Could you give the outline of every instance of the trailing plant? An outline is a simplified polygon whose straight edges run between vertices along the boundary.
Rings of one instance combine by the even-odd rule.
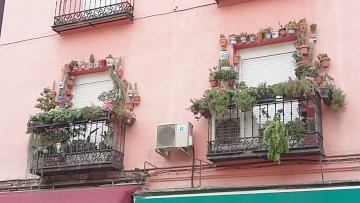
[[[55,95],[51,94],[51,89],[47,87],[45,88],[44,88],[43,92],[40,93],[40,97],[37,99],[37,103],[35,107],[42,110],[46,112],[50,111],[50,110],[55,108],[57,105]]]
[[[256,87],[256,94],[259,100],[260,99],[265,99],[274,98],[275,96],[274,91],[272,87],[272,86],[267,85],[267,83],[265,82],[261,83]]]
[[[216,119],[222,119],[224,115],[228,110],[229,104],[230,106],[232,102],[232,98],[233,94],[232,91],[221,88],[212,88],[214,89],[207,90],[205,93],[206,101],[207,99],[209,109],[213,116],[214,114]]]
[[[302,78],[306,77],[309,72],[309,71],[312,67],[311,65],[307,64],[300,64],[302,65],[298,65],[295,69],[295,74],[298,79],[302,79]]]
[[[191,111],[196,117],[199,117],[200,111],[200,109],[204,109],[209,107],[208,106],[205,98],[200,98],[202,99],[190,99],[190,101],[192,104],[191,106],[186,109],[187,110]]]
[[[287,136],[288,138],[288,131],[285,125],[280,121],[280,116],[276,114],[272,121],[268,121],[266,125],[266,127],[264,131],[264,142],[268,147],[268,155],[267,157],[271,160],[280,164],[281,158],[283,154],[287,153],[289,149]]]
[[[346,95],[342,89],[338,87],[334,87],[332,90],[332,94],[331,109],[332,111],[335,115],[341,110],[345,107],[346,103]]]
[[[256,103],[257,101],[257,94],[255,89],[253,88],[245,88],[243,89],[235,92],[234,97],[234,102],[237,108],[241,110],[243,112],[250,111]]]

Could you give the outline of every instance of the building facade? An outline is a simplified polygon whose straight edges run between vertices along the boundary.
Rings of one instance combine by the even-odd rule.
[[[357,77],[359,73],[355,59],[360,53],[356,36],[359,29],[356,25],[360,3],[354,0],[200,0],[196,1],[178,0],[159,0],[155,2],[143,0],[55,0],[38,3],[16,0],[0,1],[0,56],[2,73],[0,79],[3,93],[0,133],[1,162],[0,173],[1,187],[0,201],[33,201],[27,195],[42,199],[68,192],[70,201],[85,201],[86,192],[108,194],[108,202],[225,202],[234,201],[275,202],[286,198],[294,202],[302,200],[317,202],[357,202],[360,149],[357,142],[357,119],[360,115],[356,102]],[[15,194],[9,190],[27,190]],[[213,78],[217,84],[208,84]],[[133,201],[129,195],[135,191]]]

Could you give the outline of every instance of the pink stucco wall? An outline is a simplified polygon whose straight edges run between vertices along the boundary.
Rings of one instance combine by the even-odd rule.
[[[196,121],[191,112],[184,110],[190,105],[189,98],[199,97],[208,86],[208,69],[217,63],[219,50],[218,39],[220,33],[228,34],[244,32],[256,32],[260,27],[277,26],[279,20],[284,25],[290,20],[306,17],[308,22],[318,24],[318,41],[315,48],[315,54],[326,51],[332,60],[329,72],[347,93],[348,104],[340,119],[334,119],[327,106],[323,106],[324,147],[326,155],[355,154],[360,153],[358,132],[359,128],[360,108],[357,104],[358,77],[360,72],[355,60],[360,54],[359,43],[356,39],[360,29],[354,20],[359,18],[360,1],[352,0],[273,0],[233,1],[239,3],[218,8],[214,0],[159,0],[155,1],[135,0],[135,23],[101,28],[59,36],[51,30],[55,0],[38,3],[19,0],[6,1],[2,34],[0,41],[0,86],[1,98],[0,131],[0,180],[20,178],[24,178],[26,173],[26,148],[28,136],[25,132],[28,116],[37,111],[34,107],[35,101],[43,87],[52,85],[53,79],[59,81],[63,65],[71,60],[86,60],[90,53],[101,59],[110,53],[115,56],[122,56],[125,76],[129,81],[137,82],[142,100],[140,105],[135,110],[137,120],[133,127],[126,129],[125,164],[126,169],[142,168],[145,160],[159,167],[182,166],[191,166],[191,159],[176,153],[167,160],[155,153],[156,124],[175,121],[189,121],[194,124],[194,138],[195,154],[198,159],[206,160],[207,146],[207,120]],[[215,168],[203,172],[202,186],[269,184],[295,182],[321,181],[320,164],[316,164],[271,166],[264,168],[238,169],[223,167]],[[350,163],[324,164],[325,180],[356,179],[359,174],[358,169],[360,165],[355,162]],[[151,177],[148,186],[155,188],[169,186],[169,181],[175,182],[170,186],[189,186],[190,172],[185,171]]]

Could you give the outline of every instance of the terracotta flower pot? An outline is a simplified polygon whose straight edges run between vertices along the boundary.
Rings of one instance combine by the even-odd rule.
[[[233,63],[235,64],[239,64],[240,60],[240,56],[239,55],[235,55],[233,58]]]
[[[257,33],[257,38],[259,42],[262,41],[263,41],[264,33],[260,32]]]
[[[303,55],[308,55],[309,47],[309,45],[300,45],[299,48],[300,53]]]
[[[220,38],[219,41],[221,48],[226,48],[227,44],[227,39],[225,38]]]
[[[141,97],[138,95],[134,96],[133,97],[133,102],[136,106],[137,105],[140,103]]]
[[[217,87],[218,85],[218,81],[213,79],[210,79],[209,82],[210,82],[210,86],[213,87]]]
[[[286,30],[287,29],[283,28],[279,30],[279,36],[282,37],[286,36]]]
[[[107,60],[104,59],[100,60],[100,67],[106,67],[107,63],[106,65],[106,61]]]
[[[127,104],[126,102],[127,110],[128,108],[131,112],[134,108],[134,103],[132,102],[128,102]]]
[[[320,75],[315,78],[318,85],[321,85],[323,83],[324,77],[323,75]]]
[[[328,68],[330,64],[330,58],[328,57],[323,57],[325,58],[321,58],[320,61],[321,64],[323,68]]]

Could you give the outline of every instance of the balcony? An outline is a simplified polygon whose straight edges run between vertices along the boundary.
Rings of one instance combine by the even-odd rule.
[[[30,167],[31,173],[45,176],[57,174],[76,173],[80,173],[97,170],[106,171],[123,170],[123,160],[125,124],[112,117],[109,111],[108,114],[100,118],[84,121],[79,121],[71,123],[50,124],[46,124],[39,122],[32,122],[29,127],[35,136],[34,140],[38,141],[37,147],[33,153],[32,160]]]
[[[57,0],[56,3],[54,22],[52,29],[56,32],[60,33],[60,32],[92,26],[93,27],[101,24],[113,22],[118,21],[133,21],[134,0]]]
[[[264,142],[263,134],[267,121],[272,119],[276,115],[280,116],[281,122],[285,124],[288,131],[288,140],[289,152],[284,156],[295,156],[316,155],[323,154],[323,145],[321,111],[321,100],[318,95],[307,98],[301,98],[290,100],[286,100],[281,98],[261,100],[253,107],[252,111],[242,112],[231,105],[223,119],[216,120],[215,118],[212,118],[209,127],[210,131],[208,139],[208,152],[207,157],[211,162],[230,161],[244,159],[266,158],[268,147]]]

